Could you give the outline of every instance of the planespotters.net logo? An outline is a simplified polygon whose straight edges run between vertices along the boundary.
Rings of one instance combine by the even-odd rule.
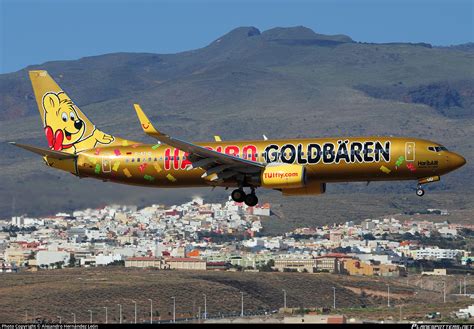
[[[412,324],[411,329],[474,329],[474,324],[424,324]]]

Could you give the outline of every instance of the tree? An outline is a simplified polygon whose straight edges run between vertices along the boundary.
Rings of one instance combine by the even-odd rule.
[[[272,272],[274,271],[272,267],[275,265],[274,261],[275,260],[271,259],[264,265],[258,266],[257,269],[261,272]]]
[[[123,260],[114,260],[114,261],[106,265],[107,266],[125,266],[125,261]]]
[[[69,267],[75,267],[76,265],[76,259],[74,255],[75,254],[71,254],[69,261]]]
[[[362,237],[364,240],[375,240],[375,238],[373,234],[371,233],[366,233],[368,234],[363,234]]]

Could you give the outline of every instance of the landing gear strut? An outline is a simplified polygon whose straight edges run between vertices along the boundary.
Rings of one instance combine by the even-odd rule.
[[[251,193],[247,194],[244,192],[243,188],[240,188],[235,190],[230,194],[234,202],[244,202],[247,206],[252,207],[258,204],[258,199],[255,193],[255,189],[253,188],[251,189]]]

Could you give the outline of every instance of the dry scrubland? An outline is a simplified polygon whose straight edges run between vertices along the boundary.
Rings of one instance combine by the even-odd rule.
[[[119,313],[117,304],[122,304],[124,322],[134,321],[133,299],[138,302],[138,321],[149,320],[149,298],[154,300],[154,309],[159,311],[163,319],[168,319],[172,308],[171,296],[175,296],[177,304],[177,317],[191,316],[193,309],[197,312],[199,306],[203,309],[203,292],[207,295],[209,314],[216,315],[220,312],[240,312],[240,291],[244,292],[245,307],[246,311],[256,311],[260,309],[277,309],[282,306],[283,300],[282,288],[288,291],[287,307],[330,307],[332,303],[332,286],[337,288],[337,305],[345,310],[347,314],[374,318],[398,314],[398,310],[386,310],[386,283],[390,281],[391,299],[393,305],[403,304],[405,309],[422,314],[431,307],[436,308],[441,301],[439,292],[419,289],[413,280],[407,285],[405,280],[392,280],[323,274],[287,273],[196,272],[144,270],[119,268],[93,268],[89,269],[70,269],[43,271],[36,273],[4,274],[0,283],[0,322],[16,322],[25,320],[26,309],[30,318],[34,313],[39,317],[56,320],[58,315],[66,322],[73,322],[72,312],[76,313],[77,322],[89,322],[89,309],[94,311],[94,321],[105,321],[104,305],[108,307],[109,322],[118,322]],[[444,307],[450,310],[466,305],[469,301],[456,301],[451,295]],[[366,311],[360,308],[366,306]],[[376,314],[370,310],[377,310]]]

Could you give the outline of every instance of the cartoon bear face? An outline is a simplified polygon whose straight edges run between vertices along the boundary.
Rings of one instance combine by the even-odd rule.
[[[57,150],[59,150],[70,147],[81,139],[86,129],[86,126],[83,120],[77,114],[74,104],[64,92],[55,93],[53,92],[49,92],[43,96],[44,121],[45,129],[50,148]]]

